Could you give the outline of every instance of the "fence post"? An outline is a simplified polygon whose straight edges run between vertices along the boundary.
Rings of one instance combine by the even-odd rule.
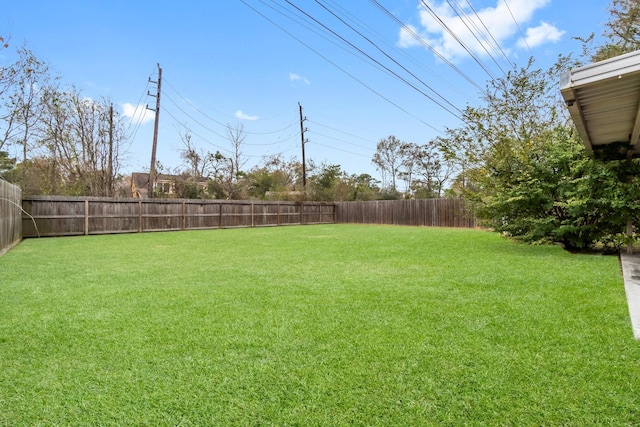
[[[89,235],[89,200],[85,198],[84,205],[84,209],[85,213],[84,217],[84,236]]]
[[[280,202],[278,202],[276,203],[277,209],[277,224],[279,227],[281,222],[280,215]]]
[[[182,202],[182,224],[181,229],[184,230],[186,229],[186,202],[184,199]]]
[[[255,225],[254,215],[255,215],[254,207],[254,203],[252,201],[251,204],[251,227],[253,228]]]
[[[138,202],[138,212],[139,218],[138,216],[139,222],[138,231],[140,234],[143,230],[142,221],[142,202],[140,199]]]

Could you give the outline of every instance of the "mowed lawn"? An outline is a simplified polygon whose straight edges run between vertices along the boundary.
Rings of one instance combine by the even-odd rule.
[[[640,421],[640,343],[633,339],[619,263],[616,257],[570,254],[557,247],[519,245],[487,231],[358,225],[307,226],[28,239],[0,258],[0,425],[343,426],[500,425],[638,425]]]

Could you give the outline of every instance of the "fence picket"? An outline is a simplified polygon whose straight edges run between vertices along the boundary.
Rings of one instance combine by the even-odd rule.
[[[448,227],[477,228],[477,223],[475,217],[465,204],[464,199],[427,199],[405,200],[336,202],[335,217],[335,223],[358,223],[419,226]]]
[[[317,202],[189,200],[183,199],[121,199],[86,197],[35,196],[22,199],[24,211],[21,224],[24,237],[76,235],[89,234],[127,233],[174,230],[271,226],[303,224],[351,223],[473,228],[477,226],[475,218],[466,207],[462,199],[427,199],[415,200],[323,203]],[[1,209],[4,228],[10,211],[14,222],[20,224],[20,211],[8,209],[6,202]],[[4,238],[0,243],[0,248],[7,244]],[[14,228],[10,239],[16,240]],[[30,216],[36,219],[37,229],[33,223]],[[8,234],[3,228],[1,236]]]
[[[20,188],[5,181],[0,179],[0,255],[7,251],[21,240],[22,236],[21,204],[22,192]]]

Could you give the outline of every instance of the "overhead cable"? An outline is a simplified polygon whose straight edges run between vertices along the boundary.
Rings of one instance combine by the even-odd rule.
[[[172,86],[164,77],[163,82],[167,82],[167,85],[188,105],[194,110],[203,116],[217,124],[227,128],[229,123],[226,124],[219,121],[207,114],[197,107],[187,98],[180,94],[174,86]],[[252,135],[267,135],[281,133],[293,127],[298,121],[293,121],[285,127],[281,129],[276,130],[267,132],[258,132],[244,131],[245,134]]]
[[[377,31],[355,16],[335,1],[333,0],[327,0],[334,8],[334,13],[337,9],[352,22],[359,26],[362,30],[367,32],[374,37],[378,39],[379,42],[385,44],[390,49],[410,62],[424,73],[428,74],[433,78],[437,80],[451,90],[470,101],[471,99],[468,92],[462,91],[459,85],[453,85],[450,81],[443,78],[440,73],[436,72],[414,57],[408,54],[406,49],[401,49],[396,45],[391,43]]]
[[[454,12],[465,26],[469,32],[475,39],[479,45],[491,59],[501,72],[503,76],[507,74],[489,50],[486,44],[486,37],[483,37],[484,41],[481,38],[483,33],[479,29],[473,20],[469,18],[469,16],[462,11],[460,11],[458,6],[450,0],[446,0],[449,5]]]
[[[514,15],[507,1],[503,0],[521,36],[523,41],[525,44],[530,54],[533,55],[531,51],[531,49],[523,32]]]
[[[466,2],[477,18],[482,25],[485,30],[486,34],[492,39],[493,43],[489,43],[493,48],[495,52],[499,51],[505,59],[509,64],[510,68],[512,68],[513,64],[506,53],[488,28],[479,14],[473,6],[470,0],[466,0]]]
[[[344,69],[312,47],[271,19],[250,5],[244,0],[239,0],[246,6],[295,40],[317,55],[328,63],[348,76],[370,91],[386,101],[401,111],[411,116],[436,132],[441,134],[443,132],[432,125],[403,108],[368,85]]]
[[[457,115],[450,111],[447,107],[443,106],[440,102],[435,100],[430,96],[420,91],[422,93],[434,102],[460,119],[462,111],[453,104],[447,99],[400,63],[369,38],[356,29],[336,14],[320,1],[318,0],[314,1],[341,22],[365,40],[386,57],[414,78],[428,89],[435,95],[457,112]],[[393,75],[397,75],[395,71]]]
[[[445,30],[449,34],[455,39],[458,43],[470,56],[487,74],[490,78],[495,80],[497,78],[493,73],[473,52],[467,45],[447,24],[443,19],[438,16],[428,3],[424,0],[421,0],[421,2],[424,7],[429,13]]]
[[[395,22],[405,31],[414,38],[417,42],[421,44],[451,68],[464,79],[482,92],[483,88],[477,83],[467,74],[449,60],[419,35],[410,27],[404,23],[376,0],[368,0],[377,7],[387,16]]]

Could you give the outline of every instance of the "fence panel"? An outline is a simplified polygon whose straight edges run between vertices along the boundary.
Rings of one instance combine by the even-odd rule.
[[[185,220],[184,229],[199,229],[216,228],[220,227],[221,203],[210,203],[190,200],[184,202],[185,216]]]
[[[22,200],[24,210],[36,220],[37,228],[26,213],[22,219],[23,233],[25,237],[47,236],[61,236],[114,233],[121,233],[215,228],[256,227],[312,223],[334,223],[336,205],[324,203],[200,200],[172,199],[121,199],[86,197],[34,196]]]
[[[0,256],[21,241],[22,235],[21,206],[22,192],[20,188],[0,179]]]
[[[335,223],[342,223],[382,224],[397,225],[472,228],[477,227],[476,219],[472,212],[467,208],[463,199],[444,199],[437,199],[399,200],[381,201],[336,202],[335,213]]]
[[[465,205],[463,199],[434,199],[329,203],[307,202],[273,202],[251,201],[162,199],[121,199],[82,197],[35,196],[24,199],[22,204],[27,213],[22,216],[22,233],[24,237],[117,233],[216,228],[257,227],[302,224],[341,223],[372,224],[387,224],[417,226],[457,227],[473,228],[477,226],[475,218]],[[34,217],[37,227],[33,223],[29,215]],[[3,228],[6,221],[3,213]],[[3,230],[3,236],[9,234]]]

